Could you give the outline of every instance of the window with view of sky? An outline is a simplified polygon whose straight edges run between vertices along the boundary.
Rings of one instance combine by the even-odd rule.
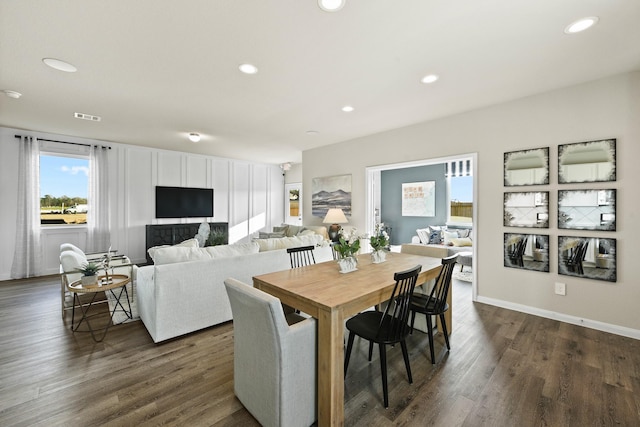
[[[85,158],[68,157],[51,155],[40,155],[40,186],[41,208],[41,224],[81,224],[86,223],[88,188],[89,160]]]

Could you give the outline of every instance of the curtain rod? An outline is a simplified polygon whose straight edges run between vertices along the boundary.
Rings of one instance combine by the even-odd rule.
[[[39,138],[36,137],[36,139],[43,141],[59,143],[75,145],[82,146],[90,147],[93,146],[110,149],[112,148],[109,146],[104,146],[96,144],[88,144],[71,142],[54,140],[49,139]],[[20,138],[24,135],[14,135],[15,138]]]

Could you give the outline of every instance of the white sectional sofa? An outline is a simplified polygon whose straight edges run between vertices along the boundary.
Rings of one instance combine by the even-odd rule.
[[[289,269],[291,264],[286,249],[280,249],[258,252],[259,246],[256,242],[250,244],[221,247],[197,248],[189,247],[163,248],[156,255],[156,264],[138,268],[136,276],[136,290],[137,304],[140,317],[155,343],[159,342],[231,320],[233,316],[223,281],[228,278],[234,278],[248,284],[253,283],[252,276]],[[314,254],[317,263],[333,259],[330,246],[315,247]],[[249,253],[238,255],[233,254],[243,252],[237,246],[246,246]],[[158,264],[158,259],[163,258],[166,263]],[[195,258],[203,258],[192,261],[186,259]]]

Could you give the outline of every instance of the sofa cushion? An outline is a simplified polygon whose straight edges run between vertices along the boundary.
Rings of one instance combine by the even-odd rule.
[[[245,255],[251,254],[259,252],[259,245],[253,241],[249,243],[224,245],[212,246],[204,248],[209,254],[213,259]]]
[[[253,239],[259,246],[259,251],[261,252],[294,247],[307,246],[311,245],[315,246],[323,243],[324,239],[319,234],[315,234],[311,235],[306,235],[280,238],[258,239]]]
[[[213,259],[206,248],[192,247],[168,246],[170,247],[165,247],[159,248],[155,251],[153,256],[154,264],[157,265],[169,264],[183,262],[194,261],[209,260]]]

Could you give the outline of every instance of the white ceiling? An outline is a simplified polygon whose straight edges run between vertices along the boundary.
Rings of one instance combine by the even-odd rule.
[[[89,0],[79,1],[1,0],[0,5],[0,90],[13,90],[24,94],[19,100],[0,95],[0,126],[10,127],[270,163],[300,162],[302,151],[612,75],[640,69],[640,0],[351,0],[337,13],[322,12],[314,0]],[[563,29],[579,17],[599,16],[599,24],[581,34],[565,35]],[[48,56],[75,64],[77,73],[65,73],[48,68],[41,60]],[[237,67],[246,61],[260,67],[257,75],[243,75]],[[74,111],[103,117],[100,123],[74,119]],[[419,80],[431,72],[440,75],[440,80],[428,86]],[[189,131],[204,135],[198,144],[187,141]],[[340,111],[348,103],[356,108],[351,114]]]

